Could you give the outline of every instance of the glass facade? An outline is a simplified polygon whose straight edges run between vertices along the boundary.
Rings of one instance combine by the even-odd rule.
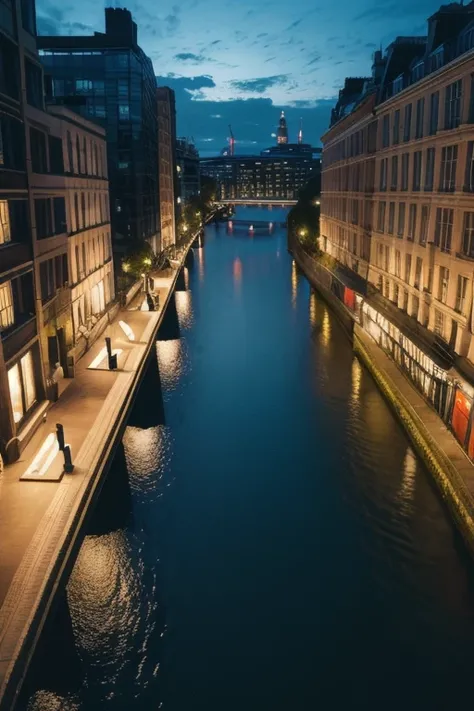
[[[38,37],[38,44],[47,79],[46,84],[49,98],[58,103],[68,104],[86,118],[97,122],[106,128],[113,249],[119,252],[131,243],[153,238],[159,228],[158,175],[158,131],[156,97],[156,81],[151,61],[132,40],[128,48],[117,40],[117,49],[112,46],[109,29],[105,35],[90,37]]]

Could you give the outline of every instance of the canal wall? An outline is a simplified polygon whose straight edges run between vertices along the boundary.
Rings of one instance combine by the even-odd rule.
[[[431,473],[451,514],[454,521],[472,555],[474,556],[474,465],[444,422],[397,365],[364,330],[330,287],[331,273],[305,252],[297,240],[289,238],[289,248],[296,262],[311,284],[325,300],[343,325],[353,344],[354,351],[370,372],[378,386],[410,438],[414,448]],[[353,323],[349,327],[348,319]]]

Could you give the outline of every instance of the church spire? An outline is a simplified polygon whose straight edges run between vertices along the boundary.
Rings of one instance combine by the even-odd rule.
[[[282,110],[279,122],[279,126],[277,134],[277,144],[288,144],[288,133],[286,120],[284,114]]]
[[[298,134],[298,144],[300,144],[300,146],[303,142],[303,131],[302,122],[302,118],[300,118],[300,126]]]

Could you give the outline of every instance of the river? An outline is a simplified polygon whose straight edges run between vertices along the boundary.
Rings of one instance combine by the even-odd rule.
[[[85,539],[67,591],[82,674],[80,689],[43,689],[41,673],[33,682],[27,711],[154,711],[299,711],[361,709],[365,711],[456,709],[473,702],[474,581],[472,564],[427,473],[367,371],[359,363],[334,316],[296,268],[287,250],[285,228],[277,227],[271,235],[208,226],[204,248],[197,251],[188,275],[189,290],[175,294],[182,338],[157,343],[167,424],[147,429],[128,427],[124,439],[131,489],[130,513],[126,527]],[[278,209],[238,208],[236,218],[280,221],[285,215]],[[157,405],[158,393],[148,392],[150,413]]]

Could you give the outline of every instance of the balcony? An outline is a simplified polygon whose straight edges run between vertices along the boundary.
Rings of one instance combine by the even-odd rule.
[[[36,316],[27,316],[27,320],[20,325],[15,326],[1,334],[5,361],[7,362],[11,359],[25,346],[36,337],[37,331]]]

